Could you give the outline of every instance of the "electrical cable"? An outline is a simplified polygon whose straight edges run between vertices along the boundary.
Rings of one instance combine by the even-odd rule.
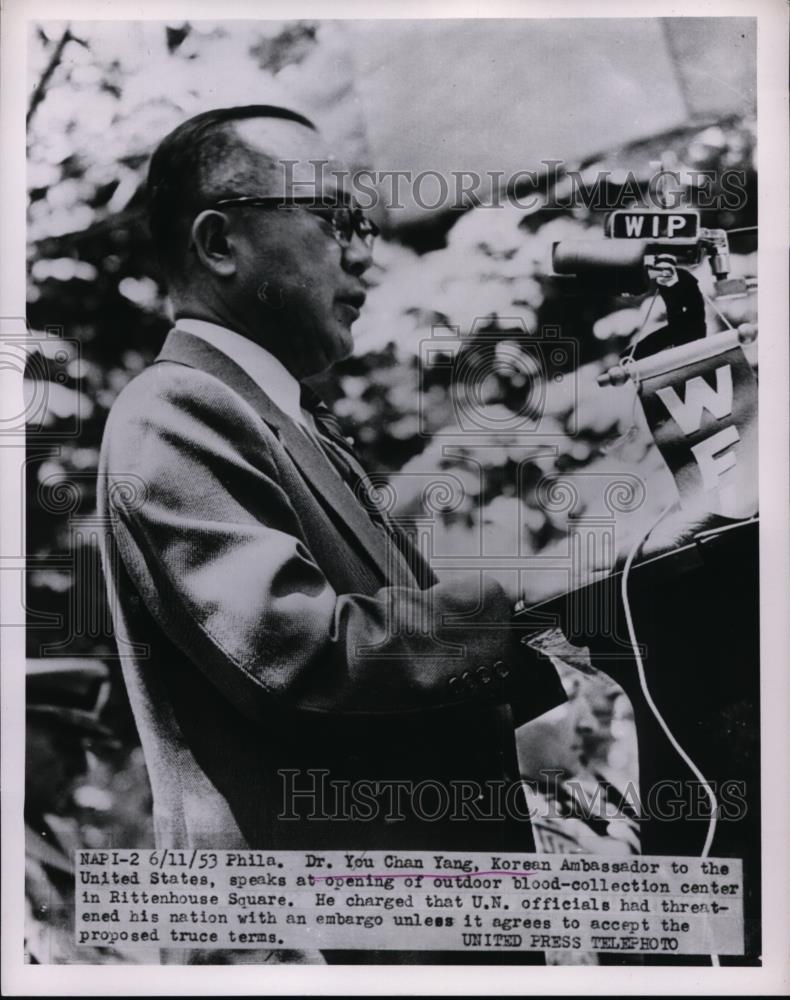
[[[728,328],[734,331],[735,329],[727,318],[719,309],[712,298],[710,298],[707,294],[703,293],[703,296],[706,302],[711,306],[713,310],[726,326]]]
[[[638,645],[631,608],[628,596],[628,583],[633,562],[646,540],[675,506],[670,503],[637,539],[630,549],[625,562],[621,579],[621,596],[628,632],[637,669],[639,682],[642,693],[651,712],[672,746],[706,791],[711,807],[711,813],[706,837],[700,857],[705,858],[709,856],[715,834],[717,823],[718,802],[712,787],[695,763],[680,745],[664,719],[649,690],[643,661]],[[712,966],[719,966],[718,956],[710,955]]]
[[[643,338],[644,332],[647,326],[659,293],[658,288],[656,288],[651,299],[646,313],[637,332],[634,336],[621,362],[623,364],[633,360],[633,356],[636,348]]]

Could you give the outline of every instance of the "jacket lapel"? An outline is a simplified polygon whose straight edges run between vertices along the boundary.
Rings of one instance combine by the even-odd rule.
[[[276,406],[251,377],[229,357],[198,337],[175,327],[169,334],[156,362],[171,361],[212,374],[238,393],[274,431],[298,469],[306,484],[339,526],[350,542],[362,550],[385,579],[393,556],[384,534],[376,528],[364,509],[355,500],[324,455],[287,415]]]

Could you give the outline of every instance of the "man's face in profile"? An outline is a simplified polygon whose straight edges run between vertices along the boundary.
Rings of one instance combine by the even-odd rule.
[[[241,248],[237,260],[239,289],[260,323],[261,331],[276,331],[275,339],[267,345],[299,378],[319,373],[350,354],[354,345],[350,328],[358,317],[365,297],[361,277],[372,261],[370,248],[354,233],[349,246],[342,246],[336,237],[330,211],[320,205],[341,204],[342,192],[338,179],[332,175],[329,154],[318,134],[295,123],[252,119],[236,126],[250,153],[256,188],[250,191],[248,178],[237,194],[287,199],[291,196],[315,198],[315,205],[279,207],[237,206],[229,209]]]

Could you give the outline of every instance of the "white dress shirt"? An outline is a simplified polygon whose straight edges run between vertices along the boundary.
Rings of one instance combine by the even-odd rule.
[[[304,430],[315,433],[311,416],[303,410],[300,404],[301,392],[300,383],[277,358],[264,348],[234,331],[212,322],[189,318],[176,320],[176,328],[199,337],[222,352],[243,369],[280,409]]]
[[[212,322],[190,318],[183,318],[176,321],[176,328],[199,337],[219,350],[241,367],[281,410],[290,417],[324,457],[331,472],[340,479],[353,496],[353,491],[332,460],[327,454],[327,447],[311,413],[301,407],[301,385],[294,375],[271,353],[259,345],[234,331]]]

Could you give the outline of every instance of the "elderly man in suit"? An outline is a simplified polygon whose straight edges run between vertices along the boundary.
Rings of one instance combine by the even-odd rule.
[[[516,762],[514,728],[564,699],[551,665],[521,645],[511,626],[514,597],[481,573],[439,582],[403,530],[370,503],[363,471],[328,411],[303,383],[351,353],[353,323],[366,300],[362,276],[370,264],[374,225],[348,200],[337,176],[309,165],[328,156],[319,133],[306,118],[284,109],[254,105],[204,113],[179,126],[155,150],[149,173],[152,230],[167,278],[176,321],[157,360],[122,391],[108,419],[100,460],[99,505],[111,524],[103,562],[128,689],[151,776],[158,843],[178,847],[483,849],[531,851],[533,844]]]

